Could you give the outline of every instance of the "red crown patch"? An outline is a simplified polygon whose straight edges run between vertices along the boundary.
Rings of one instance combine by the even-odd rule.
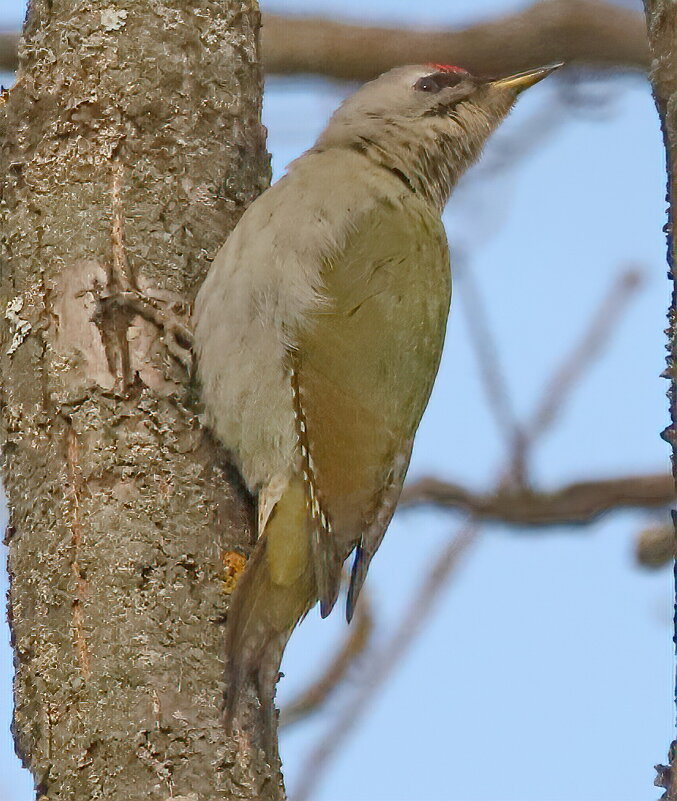
[[[453,65],[433,63],[426,65],[436,69],[441,72],[454,73],[465,74],[469,74],[467,70],[461,67]]]

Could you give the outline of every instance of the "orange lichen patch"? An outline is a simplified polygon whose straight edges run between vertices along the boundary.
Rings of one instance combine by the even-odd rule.
[[[222,554],[222,559],[224,566],[223,591],[228,595],[232,594],[246,566],[247,560],[243,554],[235,551],[227,551]]]

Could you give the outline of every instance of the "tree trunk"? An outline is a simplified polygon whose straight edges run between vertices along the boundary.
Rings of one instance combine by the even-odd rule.
[[[21,50],[21,68],[2,120],[2,335],[0,359],[5,481],[10,506],[9,549],[11,622],[16,666],[14,734],[18,752],[49,801],[163,799],[282,799],[281,775],[246,738],[228,740],[220,724],[222,623],[228,605],[228,571],[238,570],[251,542],[251,502],[215,445],[200,428],[187,375],[169,355],[159,328],[176,296],[190,303],[215,253],[248,203],[268,182],[269,168],[260,118],[261,76],[257,45],[259,14],[255,0],[202,0],[188,4],[159,0],[137,0],[132,4],[33,0]],[[155,323],[114,302],[120,292],[154,297]]]
[[[670,402],[671,424],[663,434],[672,447],[673,476],[677,482],[677,277],[675,273],[675,241],[677,169],[677,56],[674,51],[677,40],[677,5],[670,0],[644,0],[651,57],[649,74],[658,111],[660,118],[666,154],[668,215],[667,236],[667,258],[669,269],[669,277],[673,283],[671,307],[669,315],[668,373],[671,378],[671,385],[668,395]],[[673,742],[669,750],[669,765],[657,766],[658,774],[655,784],[665,788],[666,792],[662,797],[668,801],[677,801],[677,743]],[[675,634],[677,639],[677,600],[676,596],[675,615]],[[677,566],[676,562],[675,587],[677,591]],[[677,521],[673,511],[673,523]]]

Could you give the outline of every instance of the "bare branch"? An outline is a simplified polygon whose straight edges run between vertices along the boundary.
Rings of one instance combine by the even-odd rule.
[[[574,483],[551,492],[523,490],[503,490],[486,495],[473,492],[459,485],[430,478],[422,479],[406,486],[401,497],[400,507],[428,504],[472,513],[477,519],[498,521],[511,525],[544,527],[551,526],[590,524],[603,514],[619,508],[661,508],[673,502],[675,495],[673,480],[667,473]]]
[[[627,307],[629,301],[640,287],[644,276],[636,270],[630,269],[617,276],[607,295],[592,318],[590,325],[573,351],[554,376],[528,428],[528,439],[532,442],[549,429],[562,409],[563,405],[584,371],[591,365],[607,342]]]
[[[553,0],[537,3],[523,11],[458,29],[412,30],[343,23],[320,18],[306,18],[264,14],[262,44],[264,64],[268,74],[314,73],[340,79],[362,80],[370,78],[398,64],[435,62],[459,64],[478,74],[491,75],[505,74],[556,61],[600,67],[622,67],[644,71],[648,68],[649,58],[644,22],[641,15],[617,5],[586,0]],[[0,34],[0,70],[12,71],[16,68],[17,34]]]
[[[589,325],[572,351],[564,360],[547,385],[543,396],[530,420],[524,427],[522,436],[516,438],[511,471],[518,478],[528,475],[527,462],[531,448],[552,426],[575,387],[600,354],[628,306],[629,301],[641,286],[643,276],[637,269],[627,269],[616,277],[608,293],[593,316]]]
[[[489,321],[488,314],[471,268],[457,253],[455,257],[456,270],[463,284],[463,292],[465,316],[471,344],[474,350],[484,390],[489,408],[509,450],[518,453],[523,434],[514,410],[507,383]]]
[[[340,649],[321,676],[280,712],[280,726],[288,726],[306,717],[319,709],[343,680],[356,660],[366,649],[370,641],[374,627],[373,618],[367,594],[363,591],[358,604],[354,621],[348,630],[348,634]]]
[[[646,70],[649,60],[644,22],[641,15],[613,4],[582,0],[555,0],[550,2],[539,2],[523,11],[458,29],[436,30],[406,30],[383,27],[365,27],[317,18],[297,18],[273,15],[264,15],[263,40],[264,64],[268,73],[315,73],[341,79],[361,80],[370,78],[398,64],[434,62],[458,64],[477,74],[502,75],[557,61],[607,67],[618,66]]]

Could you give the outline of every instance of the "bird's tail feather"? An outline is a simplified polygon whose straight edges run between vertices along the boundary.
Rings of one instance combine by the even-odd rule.
[[[335,605],[340,591],[341,581],[341,572],[343,560],[338,553],[332,532],[326,528],[319,528],[315,526],[311,534],[311,548],[313,567],[318,599],[320,604],[320,613],[322,618],[326,618],[331,612]]]
[[[352,620],[355,610],[356,603],[362,589],[373,554],[368,552],[362,545],[358,545],[355,550],[355,555],[352,568],[346,604],[346,618],[349,624]]]
[[[224,721],[228,729],[232,729],[240,709],[240,703],[248,687],[252,688],[259,701],[266,737],[274,743],[275,726],[273,701],[283,652],[293,630],[315,601],[317,596],[303,483],[298,476],[291,481],[269,517],[265,529],[233,594],[226,627],[226,697]]]

